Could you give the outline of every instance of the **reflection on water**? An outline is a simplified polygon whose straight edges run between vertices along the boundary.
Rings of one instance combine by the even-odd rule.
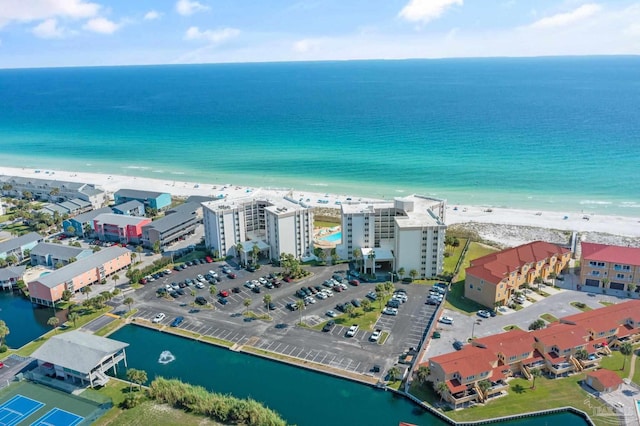
[[[6,337],[6,344],[11,348],[18,348],[31,341],[36,339],[52,328],[46,324],[48,319],[54,315],[53,309],[49,308],[38,308],[34,309],[30,301],[19,294],[5,291],[0,291],[0,318],[6,323],[10,330],[10,334]],[[62,324],[66,319],[66,315],[59,310],[56,314]]]

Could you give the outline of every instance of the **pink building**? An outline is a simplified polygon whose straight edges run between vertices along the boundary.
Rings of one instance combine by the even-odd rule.
[[[48,274],[43,275],[27,284],[32,303],[48,306],[53,306],[62,299],[63,291],[68,290],[73,293],[88,285],[96,284],[116,273],[127,269],[131,263],[131,252],[124,248],[116,246],[104,249],[89,256],[76,261]]]
[[[131,243],[140,245],[142,236],[142,227],[152,222],[150,218],[114,214],[108,213],[104,213],[94,218],[94,228],[98,238],[102,241],[109,241],[127,244]]]

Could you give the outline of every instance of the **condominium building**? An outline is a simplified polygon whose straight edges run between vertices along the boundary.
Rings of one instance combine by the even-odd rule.
[[[27,234],[14,238],[0,242],[0,259],[5,259],[10,256],[14,256],[18,262],[22,262],[27,256],[28,251],[32,250],[37,244],[41,243],[45,239],[41,235],[35,232],[32,232]]]
[[[116,242],[126,244],[138,244],[142,242],[142,227],[152,222],[150,218],[142,217],[128,216],[109,213],[105,213],[97,216],[93,220],[95,233],[100,241],[105,241]]]
[[[397,198],[393,201],[346,203],[341,204],[342,242],[336,249],[339,256],[345,259],[354,260],[356,250],[360,250],[366,267],[371,269],[375,266],[383,266],[392,271],[402,268],[408,272],[414,269],[420,277],[434,277],[442,272],[443,268],[444,241],[446,232],[445,217],[446,201],[417,195]]]
[[[625,342],[636,343],[640,340],[640,300],[633,300],[565,317],[539,330],[528,332],[518,329],[474,340],[460,350],[430,358],[427,364],[430,369],[430,378],[436,390],[441,382],[447,383],[447,390],[442,397],[458,408],[472,402],[484,402],[507,391],[508,387],[505,380],[510,377],[521,376],[530,379],[532,369],[545,371],[550,377],[558,377],[599,367],[602,357],[611,354],[610,347],[616,347]],[[489,386],[478,386],[481,381],[487,381]]]
[[[537,278],[547,279],[551,273],[558,274],[567,266],[572,253],[567,249],[551,243],[540,241],[530,243],[487,255],[471,261],[471,265],[466,269],[465,290],[465,297],[490,308],[508,303],[514,292],[526,285],[532,285]]]
[[[47,306],[53,306],[61,300],[65,290],[76,292],[86,286],[99,283],[103,280],[129,267],[131,263],[131,252],[123,247],[113,246],[101,250],[77,261],[69,264],[46,275],[41,276],[27,284],[31,301],[36,304]]]
[[[170,207],[172,201],[170,193],[164,193],[160,192],[129,189],[121,189],[114,193],[114,200],[116,205],[131,201],[138,201],[144,204],[144,206],[157,211],[163,211]]]
[[[33,199],[48,201],[53,203],[62,202],[76,198],[90,202],[94,208],[99,208],[103,206],[106,200],[106,193],[101,189],[97,188],[92,184],[44,179],[28,177],[28,178],[0,175],[0,192],[5,196],[20,198],[24,197],[25,193],[30,193]]]
[[[217,250],[222,257],[230,255],[237,256],[236,248],[240,242],[242,249],[241,258],[245,263],[255,244],[264,256],[277,260],[282,253],[292,254],[297,258],[310,256],[312,252],[313,212],[307,205],[287,197],[279,198],[255,191],[251,196],[231,200],[223,199],[203,203],[203,209],[206,245],[209,249]]]
[[[183,212],[176,212],[154,221],[142,227],[142,245],[152,249],[157,242],[161,249],[172,243],[173,243],[186,236],[194,233],[198,222],[198,218],[195,213]]]
[[[609,289],[633,292],[640,292],[640,248],[626,247],[592,243],[582,242],[581,247],[580,270],[580,290],[605,290]]]
[[[66,234],[81,237],[92,235],[95,231],[94,223],[93,220],[100,215],[106,213],[112,213],[112,209],[108,207],[102,207],[70,218],[63,221],[63,229]]]
[[[85,248],[66,245],[42,242],[35,246],[30,253],[30,264],[33,266],[39,265],[53,268],[57,265],[66,265],[74,261],[88,256],[92,254],[92,250]]]

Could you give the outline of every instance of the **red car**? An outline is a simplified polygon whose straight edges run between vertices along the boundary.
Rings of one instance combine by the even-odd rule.
[[[219,293],[219,295],[223,297],[227,297],[229,296],[229,292],[226,290],[221,290]]]
[[[237,278],[237,275],[233,273],[229,273],[228,275],[227,273],[228,278],[233,279]]]
[[[141,278],[139,281],[139,283],[144,285],[145,284],[147,283],[147,279],[145,278]]]
[[[354,279],[352,280],[350,280],[349,283],[350,284],[354,286],[359,286],[360,282],[358,280]]]
[[[5,367],[4,363],[2,362],[0,362],[0,369]]]
[[[208,263],[212,263],[213,261],[213,259],[211,257],[207,256],[206,255],[205,260]]]
[[[282,279],[288,283],[289,283],[293,280],[288,276],[286,276]]]

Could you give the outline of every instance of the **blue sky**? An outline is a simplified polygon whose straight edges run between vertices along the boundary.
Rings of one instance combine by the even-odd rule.
[[[270,0],[263,1],[231,0],[0,0],[0,68],[99,65],[322,60],[569,55],[640,54],[640,0],[590,1],[568,0]]]

